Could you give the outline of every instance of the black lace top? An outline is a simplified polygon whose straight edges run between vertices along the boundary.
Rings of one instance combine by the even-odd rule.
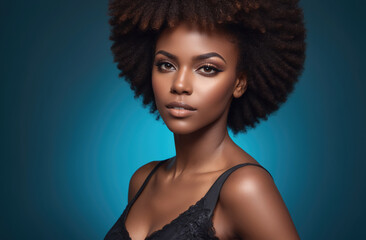
[[[252,165],[264,168],[258,164],[244,163],[235,166],[222,173],[203,197],[176,218],[162,228],[152,233],[144,239],[147,240],[193,240],[191,239],[200,240],[220,239],[215,236],[215,232],[212,221],[212,214],[216,205],[222,185],[230,174],[237,169],[244,166]],[[126,217],[131,207],[141,193],[151,177],[160,165],[169,159],[166,160],[160,161],[153,169],[147,177],[137,193],[127,206],[121,216],[109,231],[105,237],[105,240],[132,240],[125,226]]]

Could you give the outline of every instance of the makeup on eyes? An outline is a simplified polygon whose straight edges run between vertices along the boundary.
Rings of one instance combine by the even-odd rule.
[[[201,74],[208,76],[214,76],[223,71],[220,67],[218,67],[211,63],[203,63],[205,64],[200,64],[199,66],[195,68],[197,70],[194,70],[198,72]],[[163,60],[159,61],[157,61],[153,64],[157,67],[158,71],[164,73],[173,71],[177,68],[173,64],[167,61]]]
[[[169,70],[168,69],[164,69],[162,68],[164,65],[169,68],[173,67],[176,68],[174,64],[170,61],[166,59],[158,59],[154,61],[154,65],[158,68],[158,71],[163,72],[169,72]]]
[[[221,72],[223,72],[223,70],[219,67],[216,66],[216,65],[209,63],[205,63],[201,65],[199,65],[201,66],[197,68],[197,72],[198,71],[202,69],[203,70],[202,73],[208,76],[212,76],[216,75]],[[210,71],[214,71],[212,72],[206,72],[206,70]]]
[[[209,76],[213,76],[218,74],[219,73],[224,71],[225,67],[220,64],[216,63],[215,59],[209,59],[205,58],[203,59],[195,58],[194,62],[195,61],[198,61],[198,64],[194,63],[193,69],[194,67],[195,71],[197,71],[205,75]],[[172,71],[177,68],[176,64],[171,60],[166,58],[161,58],[157,57],[154,61],[154,66],[156,66],[159,72],[168,72]],[[200,61],[205,60],[204,63]],[[212,72],[207,72],[207,71],[211,71]]]

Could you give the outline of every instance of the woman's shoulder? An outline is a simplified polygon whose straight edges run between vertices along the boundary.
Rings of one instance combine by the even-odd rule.
[[[149,174],[160,161],[156,161],[158,160],[154,161],[151,161],[143,165],[136,170],[133,174],[131,178],[129,183],[128,200],[130,202],[142,185]]]
[[[238,168],[233,171],[228,177],[221,189],[221,194],[231,201],[235,200],[238,195],[241,199],[246,196],[260,193],[261,190],[267,192],[276,188],[276,186],[270,174],[263,168],[259,164],[250,162],[243,162],[244,164],[248,163],[251,165],[246,165]]]
[[[264,169],[260,167],[251,165],[247,165],[237,169],[231,173],[223,185],[220,194],[220,203],[225,210],[225,214],[230,221],[233,227],[238,234],[242,236],[247,235],[255,236],[255,238],[268,239],[281,233],[286,234],[291,233],[290,235],[294,237],[297,233],[293,231],[294,227],[290,216],[286,206],[279,192],[271,175]],[[298,239],[296,237],[287,239]]]
[[[228,169],[231,169],[239,165],[243,165],[242,166],[233,170],[229,175],[222,186],[220,193],[220,201],[225,204],[229,206],[233,206],[238,202],[242,203],[246,199],[252,199],[255,194],[261,194],[270,192],[276,190],[276,185],[275,185],[272,177],[267,170],[258,163],[253,157],[240,148],[238,146],[228,159],[229,164]]]

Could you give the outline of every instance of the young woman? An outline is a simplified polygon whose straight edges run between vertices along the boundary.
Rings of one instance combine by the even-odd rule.
[[[295,226],[270,174],[242,149],[233,142],[228,133],[228,127],[236,134],[245,131],[278,109],[281,103],[285,102],[303,68],[305,47],[305,32],[302,12],[295,0],[229,1],[206,0],[194,1],[163,0],[157,1],[127,1],[115,0],[110,2],[112,50],[121,73],[130,84],[137,96],[142,95],[144,104],[149,105],[152,113],[157,113],[174,134],[176,153],[174,157],[160,161],[152,161],[139,168],[133,175],[130,181],[127,206],[122,215],[107,234],[105,239],[255,239],[299,239]]]

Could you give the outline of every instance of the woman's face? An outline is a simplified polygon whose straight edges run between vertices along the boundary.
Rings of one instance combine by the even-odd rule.
[[[156,105],[159,112],[166,125],[173,133],[180,134],[186,134],[191,133],[206,127],[212,126],[216,123],[224,121],[226,126],[227,116],[232,97],[239,97],[244,91],[238,90],[240,84],[244,82],[238,78],[236,68],[238,60],[238,48],[235,42],[231,36],[223,31],[216,30],[209,32],[205,32],[197,28],[191,27],[185,24],[182,24],[174,28],[163,31],[159,37],[156,44],[154,63],[152,74],[152,83]]]

